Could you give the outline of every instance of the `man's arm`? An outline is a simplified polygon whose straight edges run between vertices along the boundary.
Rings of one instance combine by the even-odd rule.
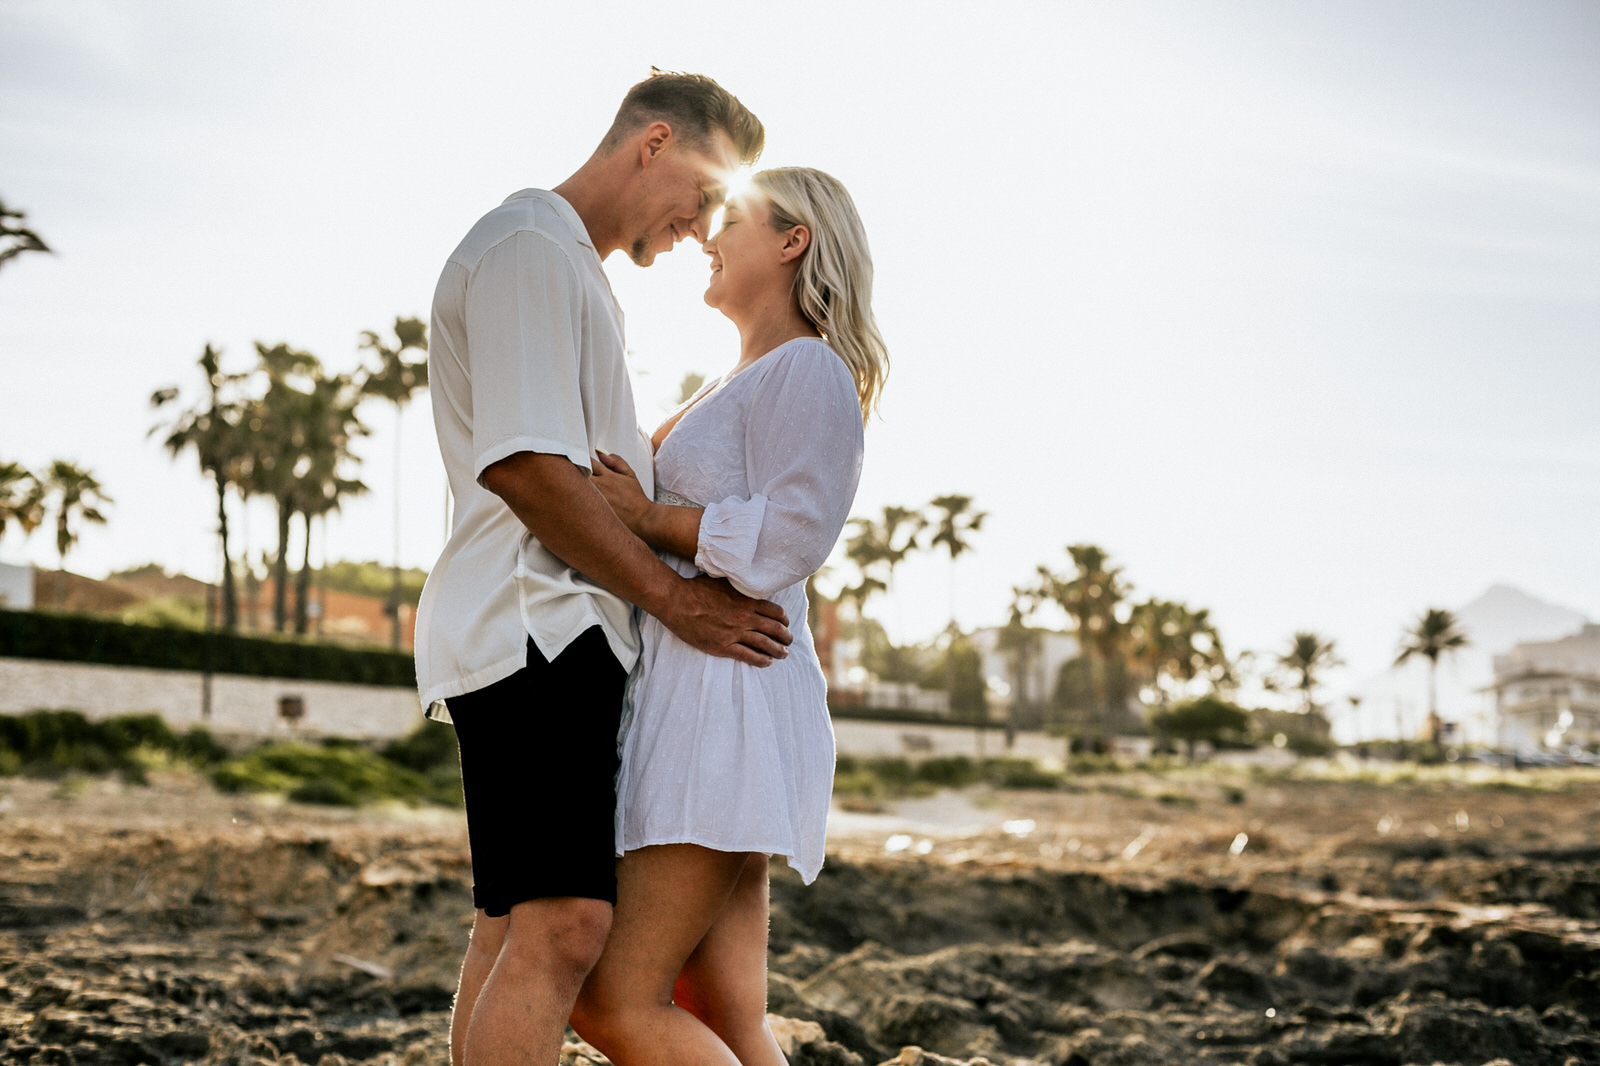
[[[661,620],[674,634],[701,651],[762,667],[785,655],[791,639],[784,611],[773,603],[746,598],[721,581],[682,579],[622,524],[582,470],[564,456],[521,451],[486,467],[482,477],[483,486],[498,495],[547,550],[583,575]]]

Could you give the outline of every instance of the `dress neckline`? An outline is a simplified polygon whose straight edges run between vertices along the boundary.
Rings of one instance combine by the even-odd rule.
[[[800,341],[816,341],[826,345],[826,341],[820,337],[797,336],[781,343],[760,356],[741,369],[736,368],[721,377],[705,385],[667,417],[651,436],[652,455],[657,455],[666,441],[690,412],[726,389],[732,382],[765,363],[776,353]]]

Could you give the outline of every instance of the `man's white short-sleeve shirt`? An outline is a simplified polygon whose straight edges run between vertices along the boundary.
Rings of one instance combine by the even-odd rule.
[[[519,451],[561,455],[587,471],[597,448],[623,456],[653,493],[650,443],[639,429],[624,354],[623,318],[581,218],[565,200],[550,191],[522,190],[480,219],[448,259],[435,289],[428,360],[430,391],[438,440],[455,507],[450,537],[424,588],[417,615],[416,658],[420,697],[430,716],[449,720],[443,701],[490,685],[524,666],[529,635],[547,659],[553,659],[586,628],[599,624],[623,668],[631,668],[640,647],[630,604],[584,578],[543,548],[500,498],[479,483],[486,467]]]

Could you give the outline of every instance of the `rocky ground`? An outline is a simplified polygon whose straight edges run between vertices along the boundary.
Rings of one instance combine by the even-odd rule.
[[[1061,792],[952,794],[839,817],[830,864],[809,888],[783,870],[774,879],[771,1009],[795,1064],[992,1062],[1070,1064],[1583,1064],[1600,1060],[1600,781],[1574,776],[1533,779],[1285,782],[1239,776],[1104,776]],[[86,1065],[445,1063],[449,1000],[470,920],[470,873],[458,814],[396,810],[346,812],[220,797],[196,779],[172,773],[145,790],[101,781],[80,788],[0,778],[0,1064]],[[604,1061],[577,1043],[564,1056],[569,1066]]]

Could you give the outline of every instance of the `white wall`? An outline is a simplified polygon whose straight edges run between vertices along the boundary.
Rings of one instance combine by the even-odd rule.
[[[34,574],[31,566],[0,563],[0,608],[15,610],[31,610],[34,606]]]
[[[212,714],[209,720],[202,719],[203,678],[197,673],[0,657],[0,713],[20,713],[37,709],[76,710],[93,719],[131,713],[157,713],[177,731],[201,724],[217,734],[258,737],[337,736],[358,739],[383,739],[407,735],[423,721],[415,689],[215,674],[212,678]],[[304,702],[304,717],[293,726],[278,715],[280,697],[299,696]]]

